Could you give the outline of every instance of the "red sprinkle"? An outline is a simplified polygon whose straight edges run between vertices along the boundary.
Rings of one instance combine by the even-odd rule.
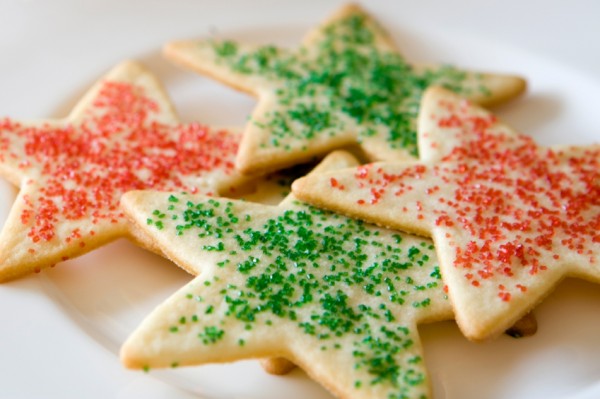
[[[160,110],[155,102],[146,97],[142,88],[125,83],[105,82],[93,104],[86,112],[81,124],[60,126],[48,123],[37,126],[28,126],[6,118],[0,120],[0,162],[21,158],[23,152],[27,159],[18,164],[24,171],[37,170],[40,174],[39,183],[30,181],[24,184],[40,184],[40,188],[32,195],[24,197],[25,207],[21,214],[21,223],[31,226],[28,234],[33,242],[48,241],[54,239],[60,220],[73,221],[88,219],[94,223],[120,223],[125,219],[119,208],[119,199],[124,192],[137,189],[172,190],[194,192],[206,190],[197,184],[204,173],[219,170],[227,174],[232,173],[238,145],[236,137],[225,131],[211,131],[205,126],[196,123],[169,125],[155,121]],[[64,239],[68,242],[74,240],[83,248],[85,232],[75,229]]]

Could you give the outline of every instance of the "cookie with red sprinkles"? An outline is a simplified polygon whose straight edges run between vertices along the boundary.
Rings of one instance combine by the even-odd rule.
[[[207,75],[258,98],[258,102],[245,128],[235,166],[244,173],[268,172],[311,160],[337,148],[358,143],[370,160],[392,160],[417,156],[416,124],[421,94],[428,85],[442,85],[476,101],[487,104],[499,103],[515,97],[525,90],[525,81],[517,76],[465,71],[448,65],[428,66],[411,64],[400,55],[390,35],[361,7],[351,4],[341,8],[320,25],[311,30],[297,49],[287,49],[268,44],[256,46],[229,40],[208,39],[179,41],[166,44],[164,52],[168,58],[192,70]]]
[[[419,147],[422,161],[409,163],[376,163],[345,170],[306,177],[295,182],[293,192],[304,201],[343,212],[384,226],[416,232],[433,238],[445,283],[461,330],[469,339],[480,340],[497,335],[542,301],[563,278],[573,276],[600,283],[600,145],[548,147],[540,147],[531,138],[512,129],[486,110],[441,88],[431,88],[424,95],[419,123]]]
[[[157,78],[135,62],[124,62],[113,69],[90,90],[65,119],[35,122],[24,122],[5,117],[0,120],[0,174],[21,188],[0,235],[0,280],[4,281],[37,271],[82,254],[116,238],[132,236],[132,231],[119,205],[120,195],[131,190],[146,189],[180,191],[213,195],[229,193],[247,179],[234,171],[234,160],[238,148],[239,132],[214,129],[198,123],[180,123],[167,96]]]
[[[200,274],[153,311],[131,335],[121,349],[122,362],[129,368],[147,369],[189,366],[254,358],[270,358],[263,363],[282,373],[297,363],[311,377],[340,398],[388,399],[393,398],[421,399],[430,397],[429,379],[417,329],[417,324],[452,318],[452,309],[444,290],[432,240],[381,228],[301,203],[292,197],[275,206],[195,195],[134,191],[122,196],[123,208],[140,230],[144,230],[177,264],[193,265]],[[353,160],[347,155],[337,152],[327,157],[321,168],[348,166]]]

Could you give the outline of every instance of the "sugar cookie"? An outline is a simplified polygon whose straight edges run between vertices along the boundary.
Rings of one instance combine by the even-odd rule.
[[[21,188],[0,236],[0,280],[5,281],[49,266],[84,253],[118,237],[129,236],[131,232],[119,205],[121,193],[135,189],[176,190],[209,194],[228,193],[247,179],[234,170],[234,161],[238,146],[239,133],[209,128],[198,123],[180,124],[169,100],[157,79],[135,62],[124,62],[115,68],[89,91],[68,117],[62,120],[27,123],[5,118],[0,120],[0,174]]]
[[[474,100],[487,104],[502,102],[519,94],[526,88],[524,80],[515,76],[489,74],[463,71],[449,66],[413,66],[408,64],[397,51],[390,37],[376,21],[357,5],[349,5],[342,8],[323,23],[308,34],[299,49],[289,50],[275,47],[271,45],[253,46],[231,41],[206,40],[173,42],[165,46],[165,55],[176,62],[196,71],[213,77],[233,87],[258,97],[258,103],[245,129],[235,167],[244,173],[267,172],[310,160],[337,148],[358,142],[371,160],[396,160],[417,155],[416,126],[420,97],[424,88],[431,84],[443,85]]]
[[[444,291],[431,240],[383,229],[290,200],[285,206],[271,206],[203,196],[138,191],[125,194],[122,199],[123,207],[137,227],[145,231],[162,251],[178,264],[192,265],[201,273],[148,316],[122,347],[121,355],[125,366],[133,368],[170,367],[229,361],[247,358],[283,357],[299,365],[313,378],[339,397],[372,398],[404,397],[421,398],[429,395],[428,380],[417,328],[418,323],[452,318],[451,307]]]

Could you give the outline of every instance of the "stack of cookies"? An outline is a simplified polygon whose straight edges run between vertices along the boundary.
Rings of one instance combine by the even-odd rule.
[[[257,97],[257,104],[243,129],[218,129],[198,123],[181,123],[159,81],[138,63],[127,61],[117,66],[93,87],[65,120],[30,122],[0,119],[0,173],[21,189],[0,236],[0,280],[7,281],[54,265],[122,237],[169,259],[195,277],[150,314],[122,346],[121,357],[124,366],[146,370],[257,358],[270,373],[283,374],[297,365],[336,396],[346,398],[424,398],[432,396],[417,328],[420,323],[455,319],[463,335],[474,342],[492,339],[516,326],[567,275],[600,282],[600,145],[544,148],[508,126],[484,108],[522,95],[526,82],[519,77],[463,70],[449,65],[410,64],[400,55],[386,31],[360,7],[348,4],[310,32],[296,50],[211,39],[167,43],[163,54],[173,62]],[[290,193],[275,206],[255,199],[276,172],[297,175]]]

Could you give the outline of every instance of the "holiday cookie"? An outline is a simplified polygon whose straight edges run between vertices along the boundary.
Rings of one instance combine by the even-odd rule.
[[[443,89],[431,87],[424,96],[419,124],[421,163],[378,163],[338,172],[306,177],[293,183],[294,193],[303,200],[383,225],[433,237],[442,271],[460,328],[468,338],[479,340],[494,336],[504,330],[539,303],[565,277],[569,275],[600,283],[600,145],[541,148],[529,137],[518,133],[498,120],[493,114]]]
[[[185,124],[179,123],[169,99],[157,79],[135,62],[124,62],[115,68],[89,91],[65,120],[28,123],[5,118],[0,120],[0,174],[21,188],[0,236],[0,280],[8,280],[55,264],[86,252],[118,237],[129,236],[131,231],[119,206],[120,196],[127,191],[137,189],[174,190],[208,194],[229,193],[246,179],[234,171],[234,159],[238,147],[239,133],[209,128],[197,123]]]
[[[253,358],[283,357],[299,365],[315,380],[340,397],[365,398],[423,398],[429,395],[428,380],[417,328],[418,323],[452,318],[451,307],[444,290],[432,242],[422,238],[384,229],[294,201],[283,206],[272,206],[219,198],[135,190],[122,196],[122,205],[134,224],[152,238],[157,247],[179,265],[192,265],[201,273],[149,315],[123,345],[121,355],[123,363],[130,368],[174,367]]]
[[[278,169],[309,160],[333,149],[358,142],[371,160],[396,160],[417,155],[416,132],[415,128],[422,91],[431,84],[442,85],[478,102],[489,104],[501,102],[520,94],[525,88],[525,81],[519,77],[465,71],[449,66],[413,66],[406,62],[398,52],[390,37],[377,22],[357,5],[344,6],[326,21],[308,34],[299,49],[289,50],[270,45],[254,46],[226,40],[207,40],[173,42],[165,46],[165,55],[176,62],[198,72],[215,78],[235,88],[258,97],[258,103],[245,129],[235,167],[244,173],[264,172]]]

